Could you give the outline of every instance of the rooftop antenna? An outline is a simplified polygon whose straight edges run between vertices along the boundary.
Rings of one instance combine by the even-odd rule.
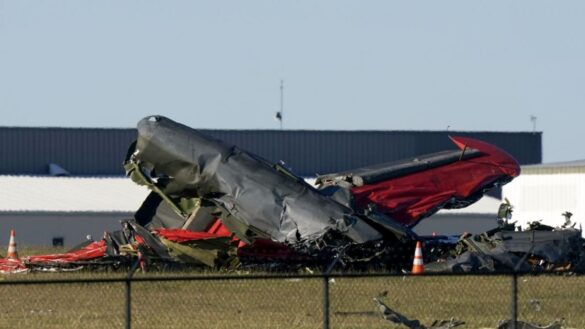
[[[275,120],[279,121],[280,125],[280,129],[282,130],[283,128],[284,108],[283,109],[284,87],[284,82],[282,79],[280,82],[280,111],[276,112],[275,116]]]
[[[536,127],[537,117],[535,115],[531,115],[530,117],[531,123],[532,121],[533,131],[531,132],[535,133],[536,131]]]

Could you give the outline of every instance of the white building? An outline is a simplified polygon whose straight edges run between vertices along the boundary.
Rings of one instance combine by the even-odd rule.
[[[132,218],[135,211],[139,208],[150,191],[146,188],[136,184],[126,177],[61,177],[39,176],[0,176],[0,246],[8,245],[10,229],[15,229],[17,234],[17,243],[21,246],[47,246],[56,245],[73,246],[84,240],[88,234],[95,239],[100,239],[105,231],[113,231],[121,229],[120,220]],[[455,210],[442,210],[433,216],[424,220],[413,229],[420,235],[430,235],[434,232],[440,235],[457,235],[464,232],[481,233],[496,226],[496,215],[500,200],[485,196],[476,203],[466,208]],[[307,179],[309,183],[314,183],[314,179]]]
[[[507,198],[514,207],[512,220],[525,227],[528,222],[540,220],[545,224],[553,226],[561,226],[564,222],[563,212],[570,211],[573,215],[572,220],[584,226],[585,222],[585,160],[578,161],[522,166],[521,175],[511,182],[503,187],[503,196]]]
[[[442,209],[432,216],[419,222],[413,229],[418,235],[431,235],[434,233],[438,235],[460,235],[467,232],[468,233],[477,234],[482,233],[497,227],[497,213],[502,200],[486,195],[475,203],[467,207],[458,209]]]
[[[137,185],[128,178],[124,177],[89,178],[85,177],[10,176],[9,176],[0,176],[0,246],[7,245],[11,228],[16,230],[18,245],[39,246],[63,245],[72,246],[84,240],[88,234],[95,239],[100,239],[105,231],[121,230],[120,220],[132,218],[134,213],[140,206],[148,193],[148,189]]]

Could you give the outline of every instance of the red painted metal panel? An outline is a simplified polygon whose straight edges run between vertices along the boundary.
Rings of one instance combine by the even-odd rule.
[[[460,137],[451,137],[452,141],[464,152],[468,149],[474,149],[480,151],[482,155],[469,159],[464,159],[439,167],[395,178],[378,183],[353,188],[352,191],[357,207],[364,208],[371,204],[375,205],[378,210],[408,226],[413,226],[421,219],[431,215],[440,208],[450,203],[455,203],[468,199],[472,200],[477,193],[482,193],[484,188],[502,182],[506,182],[520,174],[520,168],[518,163],[512,156],[495,146],[475,139]]]

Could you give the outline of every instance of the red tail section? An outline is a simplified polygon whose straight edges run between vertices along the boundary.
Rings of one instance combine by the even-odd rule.
[[[408,226],[413,226],[421,219],[431,215],[441,208],[456,208],[463,207],[478,200],[487,189],[499,184],[504,184],[520,174],[520,166],[512,156],[495,146],[478,140],[462,137],[451,137],[452,141],[461,149],[462,153],[473,149],[482,153],[478,156],[466,160],[462,155],[461,160],[438,167],[372,184],[353,188],[352,193],[357,207],[364,208],[370,204],[374,204],[378,210],[384,213]]]

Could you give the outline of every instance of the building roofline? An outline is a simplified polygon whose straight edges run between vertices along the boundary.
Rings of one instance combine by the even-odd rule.
[[[585,159],[581,159],[579,160],[567,161],[528,165],[521,166],[522,174],[557,174],[580,173],[585,173]]]
[[[220,128],[192,128],[196,130],[219,132],[223,131],[228,132],[307,132],[327,132],[338,133],[340,132],[367,133],[442,133],[455,134],[480,133],[529,134],[543,135],[541,131],[536,132],[528,131],[505,131],[483,130],[419,130],[397,129],[384,130],[382,129],[280,129],[276,128],[272,129],[260,129],[248,128],[242,129]],[[137,130],[133,127],[75,127],[41,126],[37,127],[27,126],[0,126],[0,130],[45,130],[82,131],[122,131]]]

